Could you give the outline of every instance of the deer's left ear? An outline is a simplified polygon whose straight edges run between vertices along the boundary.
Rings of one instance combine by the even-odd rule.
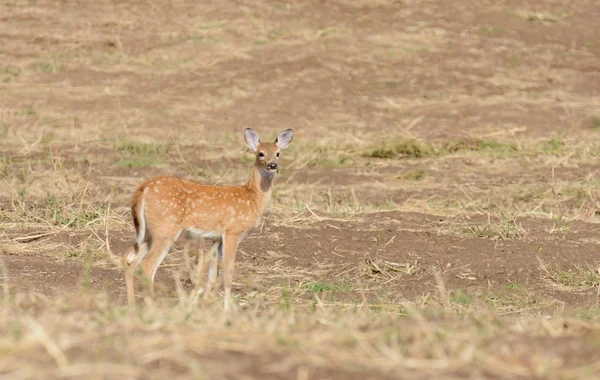
[[[275,141],[275,142],[281,150],[288,147],[292,141],[294,132],[293,133],[293,129],[287,129],[279,134]]]

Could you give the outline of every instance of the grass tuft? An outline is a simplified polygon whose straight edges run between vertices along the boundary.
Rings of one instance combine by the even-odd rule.
[[[522,226],[516,223],[516,221],[511,219],[505,219],[496,223],[490,222],[459,228],[460,232],[470,236],[495,240],[505,240],[522,238],[526,233]]]
[[[498,37],[503,35],[506,33],[506,29],[504,27],[498,26],[483,26],[481,29],[481,33],[487,36]]]
[[[496,140],[453,140],[442,143],[433,143],[423,142],[413,138],[397,137],[387,141],[385,139],[373,145],[362,153],[363,157],[381,158],[388,159],[394,158],[399,159],[403,158],[414,159],[429,157],[439,157],[461,152],[474,152],[508,154],[518,151],[518,148],[513,144],[495,141]]]
[[[167,144],[163,145],[154,143],[139,143],[123,140],[119,140],[115,142],[115,148],[120,152],[132,155],[143,156],[148,156],[161,155],[168,154],[173,144]]]
[[[551,272],[549,276],[550,280],[557,284],[573,288],[588,288],[600,286],[600,268],[590,268],[592,267],[584,268],[577,267],[565,270],[557,269]]]
[[[44,211],[44,219],[57,226],[76,228],[88,226],[96,221],[100,221],[105,213],[105,209],[101,206],[97,208],[86,207],[82,204],[76,204],[68,202],[66,199],[61,199],[49,193],[46,198],[45,203],[42,207]]]
[[[436,148],[431,144],[423,143],[416,139],[401,137],[397,137],[389,141],[384,139],[371,148],[363,152],[363,157],[382,158],[421,158],[436,155]]]
[[[542,143],[542,150],[546,152],[557,152],[561,150],[565,147],[565,143],[560,138],[554,137]]]
[[[460,305],[466,305],[470,303],[471,303],[472,299],[466,292],[464,289],[457,289],[451,293],[451,297],[453,302]]]
[[[141,143],[129,141],[122,139],[113,142],[114,147],[120,152],[121,156],[115,165],[121,168],[137,168],[146,167],[163,164],[166,160],[166,156],[169,152],[171,150],[172,144]]]
[[[337,284],[315,281],[313,282],[309,282],[303,285],[303,289],[309,293],[319,293],[327,291],[331,291],[348,292],[352,291],[355,287],[349,283],[337,283]]]

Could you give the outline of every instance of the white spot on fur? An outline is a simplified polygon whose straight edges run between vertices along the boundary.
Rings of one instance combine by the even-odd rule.
[[[134,251],[130,251],[127,256],[126,259],[127,263],[130,264],[135,260],[136,255]]]

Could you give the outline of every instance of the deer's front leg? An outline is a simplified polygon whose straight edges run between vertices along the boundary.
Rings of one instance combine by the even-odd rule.
[[[237,250],[240,237],[240,235],[226,232],[223,241],[223,256],[224,278],[225,297],[224,300],[224,309],[229,311],[231,304],[231,288],[233,280],[235,260]]]

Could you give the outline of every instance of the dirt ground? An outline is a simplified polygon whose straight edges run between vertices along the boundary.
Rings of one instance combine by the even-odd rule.
[[[136,362],[95,373],[100,378],[196,377],[201,378],[516,378],[595,378],[600,370],[597,347],[600,342],[600,178],[600,36],[596,27],[600,9],[594,0],[487,1],[441,0],[292,2],[222,1],[146,3],[130,1],[8,1],[0,5],[0,263],[13,304],[4,309],[37,318],[51,340],[69,330],[43,314],[56,316],[75,308],[79,297],[105,297],[87,304],[93,314],[100,303],[120,315],[126,301],[120,258],[134,243],[128,199],[137,184],[155,175],[173,175],[207,183],[236,184],[249,178],[252,157],[243,141],[243,128],[252,126],[266,141],[285,128],[295,128],[294,143],[282,153],[282,170],[263,224],[240,245],[233,289],[242,322],[252,310],[259,322],[248,321],[248,341],[268,324],[259,317],[283,306],[295,308],[310,327],[287,331],[299,342],[265,347],[234,344],[195,350],[185,338],[206,325],[169,324],[148,328],[174,352],[180,348],[203,368],[198,375],[189,363],[148,361],[128,347],[124,357],[97,349],[76,350],[66,337],[53,343],[5,341],[0,343],[0,378],[82,377],[95,355],[108,363]],[[405,337],[406,350],[366,346],[338,357],[323,350],[345,347],[342,341],[312,339],[320,330],[316,308],[338,311],[356,307],[399,311],[389,325],[404,328],[440,325],[453,327],[473,355],[429,335]],[[188,247],[182,239],[157,273],[158,301],[170,305],[181,297],[176,282],[189,292],[192,287],[184,257]],[[367,341],[380,332],[378,314],[369,322],[347,322]],[[50,357],[21,367],[9,363],[25,351]],[[483,316],[493,319],[489,332],[478,336],[472,329]],[[407,317],[415,310],[423,310],[423,319]],[[72,334],[88,337],[83,327]],[[309,334],[305,344],[295,334]],[[421,338],[428,349],[416,349]],[[103,320],[98,326],[116,327]]]

